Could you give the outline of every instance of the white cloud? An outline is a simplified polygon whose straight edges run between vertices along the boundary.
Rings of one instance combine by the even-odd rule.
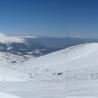
[[[3,43],[11,43],[12,42],[21,43],[19,42],[23,43],[24,42],[24,38],[17,37],[13,36],[6,36],[5,34],[1,33],[0,34],[0,42]]]

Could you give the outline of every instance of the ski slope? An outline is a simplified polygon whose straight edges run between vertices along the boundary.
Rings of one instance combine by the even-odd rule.
[[[98,59],[97,61],[98,55],[98,43],[91,43],[89,44],[84,44],[76,46],[73,46],[66,49],[63,49],[63,50],[48,54],[49,55],[42,56],[37,58],[33,58],[27,61],[26,62],[13,64],[14,63],[9,63],[4,56],[4,54],[0,54],[2,55],[0,58],[1,59],[0,64],[1,70],[0,68],[1,72],[0,70],[1,74],[1,78],[3,76],[2,73],[4,73],[4,76],[7,78],[5,74],[10,75],[11,73],[14,77],[16,76],[20,78],[20,77],[24,78],[28,77],[32,78],[36,75],[43,76],[48,75],[50,76],[54,74],[54,73],[58,73],[61,72],[66,73],[68,71],[78,72],[87,73],[97,72],[98,64]],[[7,80],[9,79],[4,79]],[[2,71],[3,70],[5,71]],[[12,74],[13,73],[15,74]],[[14,78],[13,79],[14,81]],[[17,78],[16,79],[17,81]],[[28,78],[27,79],[28,81]]]
[[[14,64],[7,61],[4,54],[3,53],[0,57],[0,92],[7,92],[5,93],[0,93],[1,94],[0,97],[3,96],[9,96],[6,98],[98,98],[98,78],[93,80],[94,79],[80,80],[66,80],[65,77],[65,73],[69,71],[77,73],[86,73],[88,74],[97,73],[98,67],[98,59],[97,61],[98,55],[98,43],[92,43],[88,44],[84,44],[76,46],[72,46],[72,47],[43,56],[37,58],[33,58],[25,62],[19,63]],[[58,77],[56,76],[58,72],[63,72],[64,74]],[[56,75],[53,75],[53,73],[56,73]],[[16,95],[15,97],[12,95]],[[7,94],[10,93],[11,95]]]
[[[82,44],[77,46],[73,46],[66,49],[63,49],[63,50],[52,53],[49,54],[41,57],[35,58],[28,60],[25,64],[24,62],[24,67],[25,69],[34,73],[41,74],[49,73],[60,72],[73,71],[82,72],[86,71],[90,72],[91,71],[95,72],[95,71],[97,72],[96,68],[98,68],[98,43],[91,43],[89,44]]]

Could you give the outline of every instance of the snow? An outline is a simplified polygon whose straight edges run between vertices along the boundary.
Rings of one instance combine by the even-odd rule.
[[[98,59],[97,61],[98,55],[98,43],[92,43],[88,44],[89,43],[80,45],[76,46],[73,46],[63,50],[48,54],[48,55],[43,56],[36,58],[32,58],[26,62],[16,64],[15,63],[13,68],[17,71],[21,72],[25,75],[21,76],[26,78],[26,80],[31,79],[31,80],[33,79],[49,81],[58,81],[58,78],[60,82],[61,81],[81,80],[85,79],[84,80],[98,79],[98,74],[97,70],[98,66]],[[58,73],[62,73],[62,75],[58,75]],[[10,68],[10,65],[9,66]]]
[[[21,81],[17,82],[4,82],[0,83],[0,92],[4,92],[12,94],[18,96],[22,98],[66,98],[71,97],[75,98],[73,97],[80,98],[98,98],[98,81],[69,81],[71,82],[63,81],[64,82],[57,81],[51,82],[53,81],[44,81],[32,80],[34,81],[19,82]]]
[[[16,71],[2,66],[0,66],[0,80],[1,82],[5,82],[18,81],[25,81],[25,74],[21,72]]]
[[[92,97],[94,96],[90,97],[92,96],[70,96],[65,98],[98,98],[96,97]]]
[[[98,43],[92,43],[88,44],[89,43],[80,45],[76,46],[73,46],[63,50],[59,51],[43,56],[36,58],[32,58],[29,60],[25,62],[13,64],[9,63],[5,58],[5,55],[1,53],[0,60],[0,92],[7,92],[3,94],[10,94],[18,96],[21,98],[98,98],[98,79],[97,75],[98,67]],[[80,79],[79,75],[84,75],[91,76],[90,78]],[[61,72],[63,72],[63,74],[59,76],[56,74]],[[69,79],[66,79],[66,72],[67,74],[67,78],[70,77]],[[74,76],[78,75],[78,78],[74,77]],[[96,78],[94,78],[94,75],[96,75]],[[55,74],[53,76],[53,73],[57,73]],[[93,77],[92,79],[92,75],[93,73]],[[15,60],[15,55],[14,58]]]
[[[3,52],[0,52],[0,82],[4,82],[19,81],[25,81],[25,79],[27,76],[24,72],[20,71],[19,72],[19,69],[23,69],[24,68],[20,67],[21,63],[20,64],[20,59],[22,61],[23,58],[12,54],[8,54]],[[16,64],[12,63],[12,61],[16,61]],[[18,70],[14,69],[17,68]]]
[[[6,76],[6,74],[11,74],[11,72],[14,72],[13,76],[10,77],[16,76],[20,78],[20,76],[23,78],[31,76],[29,77],[33,78],[31,77],[42,79],[42,78],[44,79],[48,78],[49,79],[54,79],[58,78],[56,76],[57,73],[63,72],[64,75],[60,76],[62,79],[64,78],[66,73],[69,74],[69,71],[72,74],[77,74],[81,75],[83,72],[84,76],[86,74],[88,74],[88,76],[93,73],[94,74],[98,73],[97,72],[98,65],[98,59],[97,61],[98,55],[98,43],[92,43],[88,44],[84,44],[76,46],[73,46],[63,50],[48,54],[49,55],[42,56],[37,58],[33,58],[29,60],[26,62],[21,62],[14,64],[9,62],[12,60],[18,60],[17,58],[19,57],[15,56],[12,55],[7,58],[11,58],[9,57],[13,58],[10,60],[6,59],[6,55],[3,54],[5,53],[0,53],[0,62],[1,72],[2,74],[2,69],[6,70],[3,72],[8,72],[3,75]],[[22,58],[19,58],[20,62]],[[20,74],[15,74],[18,72]],[[5,77],[7,78],[9,76]],[[9,79],[5,79],[7,80]],[[12,80],[14,80],[13,78]],[[22,79],[18,79],[20,80]],[[7,70],[9,71],[6,71]]]
[[[98,59],[98,43],[89,43],[91,44],[86,44],[75,46],[65,49],[63,49],[63,50],[52,53],[49,54],[41,57],[31,59],[24,64],[26,68],[26,69],[31,70],[35,71],[33,70],[37,68],[41,69],[37,71],[41,72],[40,71],[48,69],[52,71],[52,69],[55,73],[55,71],[59,72],[63,71],[74,70],[72,71],[77,70],[79,70],[86,69],[86,68],[95,66],[97,67],[98,62],[97,57]]]
[[[16,96],[15,96],[11,94],[4,93],[0,92],[0,97],[5,98],[21,98]]]

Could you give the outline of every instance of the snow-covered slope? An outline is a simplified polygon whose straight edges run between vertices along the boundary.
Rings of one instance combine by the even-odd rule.
[[[98,68],[98,59],[97,61],[98,55],[98,43],[92,43],[90,44],[84,44],[76,46],[75,46],[59,51],[43,56],[36,58],[31,59],[23,63],[24,62],[19,62],[14,64],[9,62],[10,61],[6,60],[4,53],[2,54],[1,52],[0,57],[0,92],[7,92],[5,93],[0,93],[0,97],[3,96],[2,98],[6,97],[7,96],[10,98],[18,98],[8,94],[6,93],[10,93],[14,95],[19,96],[23,98],[30,98],[34,97],[39,98],[97,98],[98,96],[98,72],[97,74]],[[89,74],[90,78],[84,77],[84,75],[88,76]],[[12,55],[12,58],[18,57]],[[57,76],[58,73],[62,75],[61,76]],[[76,81],[72,81],[73,78],[77,80]],[[78,78],[76,77],[76,73],[78,74]],[[32,81],[29,81],[30,78],[32,78]],[[69,73],[70,74],[71,72],[71,76],[68,76]],[[67,78],[66,77],[66,73],[68,72],[67,76]],[[96,78],[94,78],[94,75],[96,75]],[[3,82],[5,81],[11,81],[9,82]],[[70,80],[71,78],[71,81],[68,81],[68,79]],[[79,75],[82,75],[80,78]],[[63,75],[62,73],[63,71]]]
[[[54,75],[54,73],[58,73],[63,72],[64,74],[69,71],[73,72],[77,72],[90,73],[88,74],[95,72],[93,73],[97,73],[98,63],[98,59],[97,61],[98,55],[98,43],[91,43],[89,44],[83,44],[76,46],[70,47],[66,49],[63,49],[63,50],[48,54],[47,55],[36,58],[33,58],[25,62],[13,63],[11,63],[4,58],[3,59],[4,53],[3,55],[0,59],[1,59],[0,65],[1,69],[3,66],[4,70],[8,70],[9,71],[2,71],[2,68],[0,72],[4,74],[5,76],[5,73],[3,72],[7,72],[8,76],[13,70],[14,72],[13,76],[19,76],[19,79],[21,74],[22,79],[29,76],[31,78],[33,78],[33,76],[38,75],[44,76],[47,75]],[[15,74],[16,73],[18,74]]]
[[[44,72],[45,75],[45,73],[49,73],[53,74],[55,72],[59,72],[74,71],[84,71],[93,72],[91,71],[95,72],[96,71],[97,73],[98,63],[98,43],[91,43],[89,44],[84,44],[76,46],[71,47],[63,50],[52,53],[44,56],[32,59],[31,59],[24,64],[26,69],[27,71],[27,69],[33,73],[36,72],[34,73],[40,74]]]
[[[3,98],[21,98],[16,96],[15,96],[11,94],[5,93],[0,92],[0,97]]]
[[[4,82],[2,81],[6,82],[4,81],[22,81],[27,80],[26,77],[27,77],[25,73],[23,72],[25,71],[20,71],[20,69],[23,69],[21,65],[22,61],[23,63],[24,58],[21,57],[23,56],[20,56],[8,53],[2,52],[0,52],[0,81]]]
[[[5,62],[3,63],[3,62],[0,62],[0,82],[7,82],[8,81],[12,82],[12,81],[25,81],[26,80],[26,74],[22,72],[19,71],[18,70],[16,71],[16,70],[14,70],[14,69],[10,68],[12,65],[10,65],[6,63],[7,65],[4,64]],[[7,66],[6,68],[5,66]],[[9,68],[8,68],[9,67]]]

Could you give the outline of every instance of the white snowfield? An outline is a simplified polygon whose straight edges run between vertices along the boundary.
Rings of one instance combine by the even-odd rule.
[[[65,98],[98,98],[98,97],[95,97],[91,96],[93,97],[89,96],[70,96]]]
[[[7,69],[0,67],[0,81],[2,82],[6,82],[19,81],[24,81],[26,80],[22,77],[22,73],[17,71],[12,71],[14,70]]]
[[[26,81],[28,76],[25,72],[23,66],[21,66],[21,61],[22,61],[25,59],[20,56],[17,56],[13,54],[8,53],[10,54],[4,52],[0,52],[0,81],[5,81],[3,82],[10,81]],[[18,62],[16,63],[11,63],[14,61]]]
[[[32,70],[34,71],[32,72],[37,71],[37,73],[40,73],[48,69],[48,71],[57,72],[73,71],[92,71],[90,70],[95,71],[97,71],[96,67],[97,69],[98,67],[98,43],[89,43],[91,44],[86,44],[75,46],[70,47],[66,49],[63,49],[63,50],[52,53],[49,54],[41,57],[39,57],[36,59],[32,58],[34,59],[31,59],[24,64],[26,68],[27,69],[32,71]]]
[[[14,67],[15,65],[12,64],[6,60],[6,57],[4,53],[0,53],[0,80],[1,82],[6,82],[6,81],[24,81],[25,79],[24,78],[25,77],[25,73],[17,70],[17,72]],[[17,66],[18,67],[18,66]],[[19,68],[18,69],[19,69]]]
[[[0,98],[21,98],[16,96],[15,96],[11,94],[4,93],[0,92]]]
[[[43,78],[47,77],[47,73],[50,76],[54,73],[58,73],[62,72],[64,73],[68,71],[78,72],[82,72],[85,73],[85,72],[89,73],[96,72],[97,74],[98,63],[98,59],[97,61],[98,55],[98,43],[92,43],[88,44],[84,44],[76,46],[73,46],[63,50],[48,54],[49,55],[42,56],[37,58],[33,58],[27,61],[27,62],[15,64],[10,64],[12,63],[7,62],[6,57],[7,56],[3,54],[5,53],[0,53],[0,74],[0,81],[8,81],[25,80],[23,79],[28,80],[29,74],[31,78],[32,78],[37,75],[39,75],[38,79],[42,74]],[[28,77],[27,78],[27,79],[24,78]],[[48,77],[50,78],[52,77]],[[13,56],[12,57],[13,59]],[[2,78],[3,77],[5,78]]]
[[[0,98],[4,98],[5,97],[1,97],[9,93],[13,95],[8,95],[7,95],[11,97],[6,97],[8,98],[17,98],[18,95],[20,98],[98,98],[98,43],[89,43],[91,44],[86,43],[88,44],[84,44],[76,46],[75,46],[59,51],[43,56],[37,58],[33,58],[24,63],[10,64],[12,63],[7,62],[4,55],[0,56],[0,92],[7,92],[5,93],[1,93],[1,96],[0,94]],[[65,79],[66,72],[79,73],[85,74],[87,75],[91,75],[91,78],[89,79],[79,80],[69,80],[69,81]],[[57,73],[61,74],[59,75],[61,76],[57,77]],[[12,97],[10,96],[15,95],[16,95],[16,97]],[[94,75],[96,75],[96,79],[95,80]],[[64,72],[63,73],[63,74],[60,73]]]

